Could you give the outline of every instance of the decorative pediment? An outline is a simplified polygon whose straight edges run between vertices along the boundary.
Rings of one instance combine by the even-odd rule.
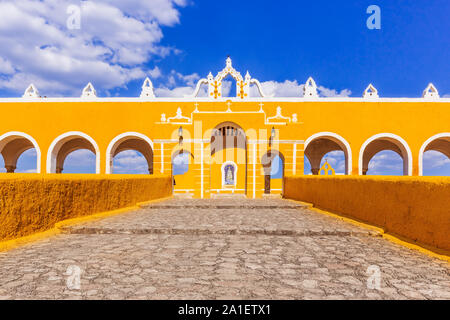
[[[93,85],[89,82],[84,88],[82,92],[82,98],[93,98],[97,97],[96,91]]]
[[[425,90],[424,90],[423,94],[423,98],[427,98],[436,99],[440,98],[438,91],[435,86],[431,83],[429,83],[429,84]]]
[[[259,81],[255,79],[252,79],[248,71],[244,78],[232,65],[232,61],[229,56],[226,60],[226,64],[225,68],[221,71],[214,77],[211,72],[208,74],[207,78],[201,79],[198,82],[196,88],[192,97],[197,97],[201,87],[201,85],[206,84],[208,87],[208,97],[212,99],[218,99],[223,98],[222,91],[222,83],[225,78],[230,75],[236,82],[236,97],[241,99],[245,99],[249,97],[250,91],[250,86],[254,84],[258,90],[261,97],[266,97],[262,89],[262,87]]]
[[[368,84],[370,85],[365,89],[363,96],[363,98],[369,99],[372,98],[379,98],[378,91],[372,84]]]
[[[291,122],[291,118],[290,117],[286,117],[282,115],[282,109],[279,105],[276,109],[276,115],[271,117],[268,117],[266,120],[266,124],[286,124]],[[295,117],[296,121],[295,122],[297,121],[297,116],[295,113]]]
[[[317,86],[316,83],[312,77],[309,77],[305,84],[303,89],[304,97],[305,98],[318,98]]]
[[[150,79],[147,77],[144,82],[142,86],[142,90],[140,96],[142,98],[155,98],[153,87],[153,85]]]
[[[40,98],[39,93],[37,89],[34,85],[35,84],[30,84],[25,91],[23,95],[23,98]]]
[[[169,123],[174,124],[190,124],[192,123],[192,119],[190,117],[186,117],[182,115],[182,111],[180,107],[177,110],[176,115],[173,117],[166,118],[166,114],[165,113],[161,114],[161,122],[169,124]]]

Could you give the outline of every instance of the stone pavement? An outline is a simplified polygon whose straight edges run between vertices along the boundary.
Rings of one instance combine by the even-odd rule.
[[[390,242],[380,237],[377,233],[310,210],[294,202],[278,199],[250,200],[240,199],[189,200],[174,199],[150,205],[140,210],[65,228],[62,234],[0,254],[0,298],[9,299],[440,299],[450,299],[450,264]]]

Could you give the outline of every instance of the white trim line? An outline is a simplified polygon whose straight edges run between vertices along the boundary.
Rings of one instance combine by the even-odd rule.
[[[125,102],[151,103],[172,102],[193,102],[224,102],[228,101],[241,103],[244,102],[364,102],[368,103],[391,102],[406,102],[417,103],[421,102],[444,103],[450,103],[450,98],[444,98],[434,99],[418,97],[416,98],[379,98],[372,101],[361,97],[322,97],[314,98],[292,97],[250,97],[243,99],[236,97],[224,97],[215,99],[207,97],[185,98],[159,97],[149,100],[136,97],[98,97],[94,98],[66,97],[34,98],[23,98],[16,97],[12,98],[0,98],[0,103],[23,103],[66,102],[86,102],[93,103],[112,102],[116,103]]]
[[[3,150],[4,146],[4,140],[9,137],[13,136],[17,136],[22,137],[28,140],[33,144],[34,148],[36,151],[36,158],[37,156],[36,163],[36,173],[40,173],[41,171],[41,151],[39,146],[35,139],[29,135],[25,133],[16,131],[12,131],[6,133],[1,136],[0,137],[0,152]]]
[[[345,148],[344,153],[347,152],[347,170],[346,174],[351,176],[352,172],[352,151],[349,143],[341,136],[335,133],[331,132],[321,132],[314,134],[307,139],[304,144],[304,150],[306,153],[307,146],[314,140],[320,138],[330,137],[334,138],[344,145]]]
[[[427,146],[432,142],[440,138],[450,138],[450,132],[443,132],[445,133],[440,133],[433,136],[426,140],[422,145],[419,152],[419,165],[418,163],[419,171],[419,176],[423,176],[423,155]]]
[[[112,174],[113,164],[112,162],[113,160],[112,154],[114,150],[112,149],[116,147],[115,145],[120,141],[120,143],[126,140],[125,138],[138,138],[143,140],[147,142],[150,146],[153,152],[154,149],[152,140],[145,135],[137,132],[127,132],[120,134],[117,136],[109,143],[106,154],[106,174]],[[124,140],[122,141],[119,140]]]
[[[256,164],[257,154],[256,145],[255,143],[251,144],[253,145],[253,197],[255,200],[256,196]]]
[[[412,175],[412,154],[411,150],[409,146],[405,140],[399,136],[391,133],[381,133],[373,136],[366,140],[361,147],[359,152],[358,171],[359,175],[363,175],[363,158],[364,152],[366,148],[369,144],[375,140],[382,138],[389,138],[395,140],[401,144],[405,149],[406,150],[408,159],[407,160],[407,175],[410,176]],[[402,160],[405,161],[405,159]]]
[[[99,148],[95,140],[88,135],[82,132],[78,131],[71,131],[63,134],[57,137],[51,144],[48,150],[47,157],[46,169],[47,173],[56,173],[56,157],[59,150],[61,146],[58,146],[58,143],[64,139],[70,137],[79,137],[83,138],[87,140],[91,143],[95,150],[96,156],[96,174],[100,174],[100,153]],[[52,154],[55,150],[56,154]],[[59,148],[56,150],[54,149],[57,147]]]

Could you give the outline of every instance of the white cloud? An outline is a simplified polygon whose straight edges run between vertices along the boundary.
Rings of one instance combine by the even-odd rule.
[[[433,168],[441,168],[447,165],[450,165],[450,160],[447,156],[440,152],[432,150],[425,152],[423,158],[424,163],[424,167]]]
[[[142,78],[148,73],[153,77],[161,75],[159,69],[147,70],[143,65],[156,56],[164,57],[176,50],[159,44],[163,36],[161,26],[172,26],[180,22],[178,7],[187,5],[185,0],[136,0],[126,1],[112,0],[81,1],[81,28],[77,30],[67,29],[67,8],[74,2],[67,0],[19,0],[0,2],[0,85],[0,89],[9,89],[21,93],[32,81],[44,95],[79,95],[83,86],[90,80],[97,89],[106,90],[126,85],[131,80]]]
[[[155,95],[162,97],[182,97],[185,95],[191,95],[194,91],[200,76],[196,73],[189,75],[184,75],[173,70],[168,77],[166,85],[163,85],[155,89]],[[297,80],[285,80],[284,82],[270,81],[261,82],[262,89],[265,94],[269,96],[282,97],[302,97],[304,84],[299,84]],[[350,95],[351,91],[347,89],[344,89],[339,92],[334,89],[329,89],[319,85],[318,90],[320,97],[346,97]],[[229,96],[233,86],[235,86],[235,80],[224,80],[222,83],[222,95],[225,97]],[[250,86],[250,97],[260,97],[259,92],[255,85]],[[207,97],[207,85],[202,85],[198,97]]]
[[[142,154],[136,151],[132,150],[127,150],[122,152],[121,152],[114,157],[113,168],[113,173],[126,174],[131,174],[129,173],[138,174],[149,174],[147,161]]]
[[[276,97],[302,97],[304,84],[299,84],[297,80],[286,80],[283,82],[271,81],[261,82],[262,89],[265,94],[270,96],[272,95]],[[324,97],[346,97],[350,96],[351,92],[349,89],[344,89],[339,92],[335,89],[326,88],[322,86],[318,86],[318,90],[319,96]],[[250,96],[254,97],[258,97],[260,96],[256,86],[252,85],[250,91]]]
[[[403,160],[398,154],[393,151],[386,150],[378,153],[370,160],[368,168],[369,169],[368,174],[377,175],[389,173],[402,175],[403,171]]]

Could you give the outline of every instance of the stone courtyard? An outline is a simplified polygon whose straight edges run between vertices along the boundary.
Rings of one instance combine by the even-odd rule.
[[[65,228],[61,234],[5,252],[0,253],[0,298],[5,299],[450,299],[450,264],[385,240],[377,232],[313,211],[298,203],[280,199],[251,200],[233,198],[205,200],[172,199],[146,206],[139,210]]]

